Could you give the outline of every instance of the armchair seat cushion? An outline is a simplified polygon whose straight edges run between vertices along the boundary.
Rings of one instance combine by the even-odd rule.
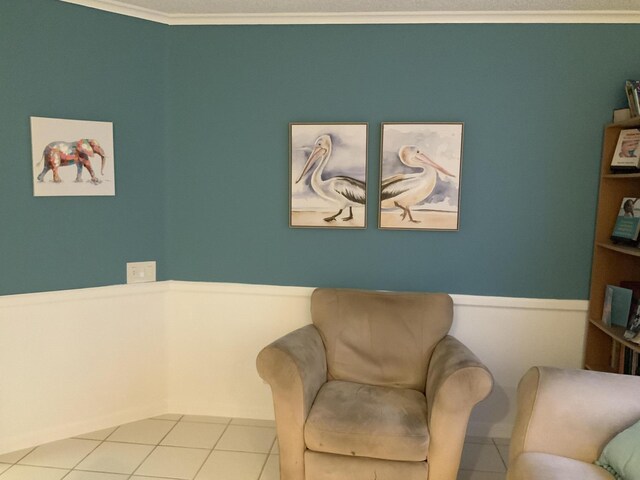
[[[427,426],[427,412],[425,395],[415,390],[367,385],[344,381],[329,381],[322,386],[310,411],[304,430],[305,443],[308,449],[318,452],[401,461],[422,461],[426,460],[429,443],[429,434]]]
[[[525,452],[520,454],[509,468],[509,480],[614,480],[614,477],[608,473],[605,469],[593,464],[569,458],[551,454],[532,452]]]

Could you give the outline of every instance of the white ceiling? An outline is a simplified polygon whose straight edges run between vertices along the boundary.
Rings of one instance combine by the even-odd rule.
[[[640,23],[640,0],[61,0],[63,1],[169,24],[260,23],[467,23],[508,23]]]

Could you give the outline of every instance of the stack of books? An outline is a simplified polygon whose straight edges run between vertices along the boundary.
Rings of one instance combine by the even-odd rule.
[[[624,339],[640,345],[640,282],[624,281],[619,286],[607,285],[606,287],[602,321],[606,326],[616,326],[625,328]],[[611,367],[620,373],[636,375],[640,375],[640,364],[638,351],[615,342],[611,354]]]

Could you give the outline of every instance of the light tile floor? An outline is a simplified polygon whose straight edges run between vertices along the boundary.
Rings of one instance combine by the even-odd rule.
[[[278,458],[279,453],[274,422],[248,419],[169,414],[98,431],[0,456],[0,480],[246,480],[279,480]],[[476,437],[467,437],[464,448],[458,480],[504,480],[508,453],[508,439],[495,439]]]

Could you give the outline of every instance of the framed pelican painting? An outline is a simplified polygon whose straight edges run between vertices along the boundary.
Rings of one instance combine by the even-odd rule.
[[[364,123],[291,123],[289,127],[290,141],[290,210],[289,221],[290,227],[327,228],[366,228],[366,190],[368,125]]]
[[[381,129],[381,177],[379,204],[379,229],[443,230],[455,231],[459,229],[459,214],[460,182],[463,142],[463,123],[383,123]]]

